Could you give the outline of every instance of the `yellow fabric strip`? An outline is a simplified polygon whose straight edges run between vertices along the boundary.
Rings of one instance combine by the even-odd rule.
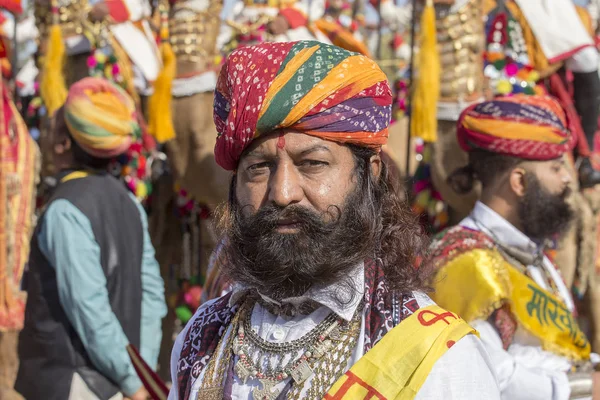
[[[320,47],[317,45],[312,47],[303,49],[285,66],[283,71],[274,80],[268,90],[259,113],[258,121],[268,109],[273,99],[295,74],[298,70]]]
[[[519,322],[524,328],[542,341],[542,347],[546,350],[576,360],[586,360],[590,358],[591,347],[586,335],[581,331],[574,316],[560,299],[539,286],[532,280],[513,267],[508,265],[512,287],[511,302],[511,310]]]
[[[434,305],[420,309],[387,334],[375,347],[368,352],[343,376],[337,381],[325,396],[325,400],[386,399],[408,400],[414,398],[424,383],[435,363],[451,346],[467,334],[477,332],[456,315],[437,306]]]
[[[433,299],[441,306],[459,315],[469,322],[478,319],[487,319],[493,312],[504,304],[509,304],[511,312],[519,325],[541,341],[543,349],[573,360],[589,360],[590,344],[571,313],[560,299],[542,288],[531,279],[505,260],[496,249],[475,249],[460,254],[440,268],[435,280]]]
[[[511,288],[509,274],[505,267],[505,261],[499,252],[486,249],[475,249],[461,254],[453,258],[437,272],[433,285],[435,289],[431,296],[438,305],[458,314],[468,322],[480,319],[486,320],[492,313],[502,305],[509,296]]]
[[[553,132],[546,127],[537,126],[532,124],[525,124],[521,122],[515,122],[503,120],[485,119],[478,119],[468,116],[463,119],[464,126],[468,129],[481,132],[489,132],[492,136],[500,138],[518,140],[530,140],[535,142],[539,142],[557,144],[566,141],[566,138]]]
[[[86,171],[75,171],[70,173],[61,179],[61,183],[64,183],[68,181],[82,178],[86,177],[90,175],[90,173]]]
[[[335,95],[337,91],[350,87],[348,94],[344,97],[351,98],[362,91],[378,83],[387,79],[386,75],[374,65],[367,62],[367,57],[360,55],[354,55],[343,61],[331,70],[321,82],[316,86],[294,106],[281,125],[283,127],[288,127],[294,124],[311,110],[328,97]],[[348,74],[351,78],[345,78]]]

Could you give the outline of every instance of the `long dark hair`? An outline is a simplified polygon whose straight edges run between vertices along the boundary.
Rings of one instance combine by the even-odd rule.
[[[419,262],[424,258],[429,241],[418,221],[418,217],[414,214],[406,200],[407,196],[401,196],[402,185],[391,173],[386,162],[382,159],[382,167],[380,177],[376,178],[371,171],[370,160],[376,154],[374,150],[358,146],[348,145],[356,162],[356,173],[366,201],[360,202],[359,207],[364,208],[360,212],[373,217],[364,219],[370,224],[364,227],[372,232],[374,240],[373,256],[377,261],[382,263],[385,276],[390,288],[401,292],[426,289],[425,283],[430,273],[430,267]]]

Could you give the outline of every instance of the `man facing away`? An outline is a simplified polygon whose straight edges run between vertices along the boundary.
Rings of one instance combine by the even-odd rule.
[[[218,219],[223,233],[224,272],[235,285],[231,293],[202,305],[175,342],[171,365],[173,385],[169,399],[332,399],[336,398],[499,399],[499,392],[487,358],[473,330],[454,314],[442,310],[421,292],[424,274],[413,267],[415,255],[420,253],[424,242],[414,218],[397,196],[379,151],[386,142],[391,108],[391,92],[384,74],[372,59],[312,40],[287,43],[267,43],[234,50],[222,68],[217,87],[214,115],[219,134],[215,151],[216,162],[233,173],[229,200]]]
[[[573,300],[558,270],[544,253],[547,243],[566,229],[573,213],[566,201],[569,191],[570,176],[564,165],[563,154],[572,148],[573,142],[564,113],[558,103],[548,97],[532,96],[513,96],[476,104],[464,111],[458,123],[458,140],[464,150],[469,152],[469,164],[449,177],[457,190],[469,191],[476,177],[482,183],[482,195],[471,214],[456,227],[444,232],[432,245],[433,262],[438,271],[433,286],[435,293],[433,297],[438,304],[462,316],[478,330],[493,363],[503,399],[518,400],[565,400],[571,398],[587,398],[592,392],[592,370],[588,340],[577,325]]]
[[[20,337],[19,354],[21,363],[15,388],[28,399],[119,399],[124,395],[134,399],[145,399],[147,394],[129,359],[126,346],[134,344],[149,364],[155,368],[161,339],[161,319],[166,313],[163,284],[148,233],[146,216],[142,207],[121,183],[105,172],[108,160],[126,150],[140,127],[136,124],[134,103],[123,90],[103,79],[86,78],[71,86],[66,103],[55,115],[52,140],[59,183],[40,219],[32,240],[28,279],[28,296],[24,328]]]

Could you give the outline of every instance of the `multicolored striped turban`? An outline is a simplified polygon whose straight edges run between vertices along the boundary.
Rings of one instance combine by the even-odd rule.
[[[267,43],[241,48],[231,53],[221,71],[215,92],[214,119],[218,134],[215,150],[215,157],[218,164],[227,170],[234,170],[243,152],[255,138],[282,129],[291,129],[327,140],[343,143],[350,143],[373,148],[379,148],[386,143],[391,115],[392,94],[385,75],[375,62],[364,56],[315,41],[301,41],[284,43]]]
[[[71,86],[64,107],[65,121],[71,134],[76,142],[88,153],[98,158],[110,158],[125,152],[135,138],[139,136],[141,131],[137,121],[135,104],[131,97],[121,88],[105,79],[91,77],[82,79]]]
[[[556,158],[571,150],[576,142],[576,137],[570,133],[566,115],[558,102],[547,96],[536,96],[519,95],[508,97],[501,97],[493,100],[475,104],[463,111],[457,124],[457,135],[459,144],[463,150],[470,151],[479,149],[529,160],[548,160]]]

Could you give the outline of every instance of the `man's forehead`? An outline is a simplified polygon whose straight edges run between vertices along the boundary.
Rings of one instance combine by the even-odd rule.
[[[297,132],[289,131],[287,132],[276,132],[265,137],[261,137],[253,142],[242,156],[241,161],[246,157],[271,155],[275,155],[279,149],[286,151],[290,154],[299,155],[303,153],[319,151],[334,153],[345,147],[345,146],[313,136]]]

